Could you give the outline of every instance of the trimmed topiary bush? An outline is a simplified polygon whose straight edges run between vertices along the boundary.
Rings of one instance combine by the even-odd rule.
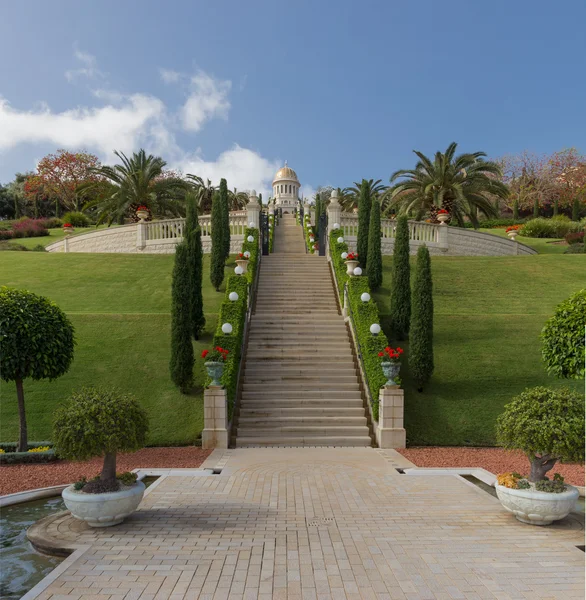
[[[224,237],[223,210],[219,192],[215,192],[213,196],[211,218],[211,239],[212,245],[211,254],[210,277],[211,282],[216,291],[218,291],[224,279],[225,254]]]
[[[134,397],[112,389],[86,388],[73,394],[67,403],[57,409],[54,420],[53,435],[56,451],[61,457],[71,460],[86,460],[93,457],[104,456],[103,466],[99,480],[111,488],[106,490],[98,486],[85,486],[82,491],[92,493],[100,493],[104,491],[116,491],[118,487],[116,480],[116,454],[121,451],[128,452],[136,451],[145,445],[148,428],[148,418],[146,412]]]
[[[188,248],[186,242],[176,245],[175,260],[172,279],[171,330],[171,349],[170,370],[172,382],[184,393],[188,393],[193,381],[194,355],[192,341],[191,305],[190,301],[191,287]]]
[[[204,313],[202,290],[203,260],[203,251],[201,239],[201,230],[198,219],[198,213],[195,198],[191,195],[186,196],[187,208],[187,212],[184,237],[187,248],[190,292],[190,311],[191,331],[195,340],[198,340],[201,333],[204,329],[206,320]]]
[[[410,267],[409,258],[409,228],[407,216],[401,216],[397,218],[392,267],[392,281],[390,315],[392,330],[392,335],[403,341],[408,335],[410,325],[411,309]]]
[[[366,271],[371,290],[377,290],[382,284],[383,277],[382,270],[381,232],[380,211],[380,202],[375,198],[372,202],[371,207],[369,231],[368,244],[368,265]]]
[[[419,391],[423,391],[423,386],[430,380],[434,370],[433,331],[433,289],[430,254],[427,248],[424,244],[418,250],[415,277],[412,298],[409,353],[409,364],[411,375],[417,384]]]
[[[575,392],[567,389],[554,390],[543,387],[534,387],[526,390],[505,406],[504,411],[497,419],[497,442],[507,449],[518,449],[526,454],[531,464],[531,470],[528,479],[534,483],[542,480],[559,459],[568,462],[584,461],[585,455],[585,437],[584,398]]]
[[[329,246],[332,262],[340,296],[340,301],[343,301],[343,292],[345,283],[348,281],[347,268],[341,255],[345,253],[347,254],[349,249],[346,242],[339,243],[337,240],[341,237],[343,238],[343,230],[341,229],[331,230],[329,238]]]
[[[90,219],[85,213],[79,212],[71,211],[64,214],[61,219],[63,223],[70,223],[74,227],[88,227],[92,224]]]
[[[371,203],[369,182],[363,178],[360,188],[360,193],[358,201],[358,224],[357,245],[356,249],[363,269],[367,269],[368,263],[368,244],[370,220]]]
[[[19,413],[20,430],[18,450],[23,452],[28,450],[28,438],[24,395],[23,380],[30,378],[34,380],[48,379],[53,380],[67,372],[73,359],[75,341],[73,326],[63,311],[50,300],[27,291],[1,287],[0,292],[0,376],[5,382],[14,381],[16,385]]]
[[[585,345],[586,303],[586,289],[583,289],[558,305],[554,314],[546,323],[541,333],[542,345],[542,355],[548,373],[560,378],[569,378],[580,379],[584,377]]]

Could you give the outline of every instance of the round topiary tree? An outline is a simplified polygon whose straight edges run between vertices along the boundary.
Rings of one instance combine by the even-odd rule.
[[[47,379],[53,380],[67,372],[73,359],[75,339],[73,326],[61,309],[48,299],[28,291],[1,287],[0,292],[0,376],[5,382],[14,381],[16,385],[20,427],[18,451],[25,453],[28,449],[28,440],[23,381],[28,378],[35,380]]]
[[[584,398],[577,393],[565,388],[557,390],[541,387],[534,387],[526,390],[505,406],[504,411],[497,419],[497,442],[505,448],[522,450],[527,456],[531,464],[529,481],[534,482],[541,481],[558,460],[573,462],[583,461],[585,457],[585,433]]]
[[[120,451],[132,452],[142,448],[145,444],[148,431],[148,418],[146,412],[134,397],[112,389],[86,388],[73,394],[67,403],[57,409],[54,420],[53,435],[56,453],[69,460],[85,460],[98,456],[104,456],[103,466],[100,477],[101,486],[98,482],[93,490],[89,483],[83,488],[84,492],[99,493],[119,490],[116,478],[116,454]]]
[[[559,378],[571,378],[580,379],[584,377],[585,371],[585,335],[586,313],[586,289],[582,289],[557,306],[555,314],[547,321],[541,333],[542,345],[542,356],[548,372]]]

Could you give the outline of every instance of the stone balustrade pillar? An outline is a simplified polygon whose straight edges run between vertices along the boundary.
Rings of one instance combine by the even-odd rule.
[[[449,244],[448,243],[448,231],[449,227],[446,225],[439,225],[435,227],[437,227],[438,231],[438,241],[441,251],[446,252],[448,251]]]
[[[406,432],[404,428],[403,414],[404,410],[404,391],[398,386],[390,386],[381,388],[379,395],[379,418],[376,437],[380,448],[406,448]]]
[[[260,225],[260,210],[261,210],[255,190],[252,190],[249,196],[248,202],[246,207],[247,213],[247,227],[253,227],[258,229]]]
[[[228,448],[228,425],[227,394],[225,389],[219,386],[210,386],[204,390],[204,428],[202,432],[202,448],[207,449],[221,448],[223,449]]]
[[[147,226],[146,222],[142,220],[137,223],[137,237],[136,246],[139,250],[143,250],[146,246],[147,232]]]
[[[328,222],[328,240],[329,238],[329,234],[334,228],[334,224],[340,224],[341,218],[341,212],[342,207],[339,203],[337,190],[333,190],[330,199],[330,203],[327,208]]]

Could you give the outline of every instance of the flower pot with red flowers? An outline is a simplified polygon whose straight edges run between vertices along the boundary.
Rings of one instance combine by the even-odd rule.
[[[440,209],[437,214],[437,218],[441,225],[445,225],[448,220],[450,219],[450,215],[448,211],[444,209]]]
[[[520,227],[519,225],[515,225],[507,227],[506,232],[509,238],[514,242],[518,234],[518,231]]]
[[[136,213],[137,217],[139,218],[141,222],[143,222],[149,217],[150,213],[150,212],[147,206],[142,205],[137,208]]]
[[[64,231],[66,235],[68,235],[74,232],[74,228],[72,224],[68,223],[64,223],[63,227],[63,231]]]
[[[381,366],[384,374],[387,379],[384,387],[400,385],[393,380],[397,377],[400,371],[400,358],[403,353],[403,349],[399,347],[393,348],[387,346],[383,351],[378,353],[378,355],[381,359]]]
[[[250,253],[239,253],[238,257],[236,260],[237,267],[238,266],[242,268],[242,273],[246,273],[248,268],[249,256],[245,255]]]
[[[347,273],[349,276],[353,276],[354,270],[359,264],[358,257],[358,253],[348,253],[346,258],[345,263],[347,269]]]
[[[207,360],[204,364],[208,375],[212,380],[210,386],[222,387],[221,380],[223,373],[226,359],[229,351],[218,346],[210,351],[208,350],[203,350],[201,357]]]

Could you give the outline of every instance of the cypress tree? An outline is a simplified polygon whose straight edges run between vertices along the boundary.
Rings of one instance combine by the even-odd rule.
[[[368,242],[368,264],[367,271],[369,286],[372,290],[378,289],[382,283],[382,264],[381,241],[380,206],[379,200],[374,199],[371,208]]]
[[[321,212],[321,197],[319,193],[316,194],[315,203],[315,227],[316,239],[319,239],[319,223]]]
[[[553,216],[557,216],[559,211],[559,199],[557,196],[554,198],[553,207]]]
[[[537,196],[534,200],[533,215],[534,218],[538,218],[539,216],[539,199]]]
[[[409,228],[407,216],[400,216],[397,220],[393,255],[392,270],[393,275],[392,280],[390,317],[394,335],[401,340],[405,339],[408,335],[410,322],[411,312],[410,268],[409,259]]]
[[[423,391],[423,386],[428,383],[434,370],[433,341],[433,289],[430,254],[427,248],[424,244],[418,249],[416,269],[413,291],[412,309],[410,329],[409,360],[410,373],[417,384],[419,391]]]
[[[260,206],[262,207],[262,193],[259,193],[258,196],[258,201]]]
[[[368,250],[368,244],[370,217],[371,201],[369,191],[369,184],[367,180],[363,179],[361,184],[358,205],[358,224],[357,247],[358,259],[362,265],[363,269],[367,269]]]
[[[220,182],[220,186],[219,191],[222,209],[222,218],[223,238],[222,242],[224,251],[224,260],[227,260],[230,254],[230,239],[229,210],[228,189],[226,179],[222,178]]]
[[[223,239],[224,235],[222,203],[219,192],[215,192],[212,201],[211,224],[211,239],[212,243],[210,273],[210,279],[213,286],[218,292],[224,278],[225,250]]]
[[[579,221],[580,219],[580,200],[578,196],[577,195],[574,199],[572,207],[572,220],[575,221]]]
[[[193,379],[194,355],[191,337],[192,331],[190,313],[190,294],[191,288],[190,281],[189,254],[187,244],[183,242],[176,246],[175,258],[172,281],[171,332],[171,348],[170,371],[172,381],[184,394],[190,389]]]
[[[519,218],[519,210],[518,199],[516,198],[514,198],[513,203],[513,218],[514,220],[518,220]]]
[[[204,314],[202,292],[203,256],[203,252],[201,240],[201,229],[199,224],[197,207],[194,196],[190,194],[186,197],[187,205],[187,216],[185,226],[185,240],[188,250],[189,276],[191,288],[190,293],[190,310],[191,328],[193,336],[195,340],[199,339],[199,335],[204,329],[206,320]]]

